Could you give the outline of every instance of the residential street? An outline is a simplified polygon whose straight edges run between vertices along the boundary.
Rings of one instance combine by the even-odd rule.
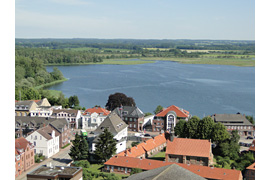
[[[58,153],[51,157],[47,159],[40,163],[36,163],[32,168],[26,171],[16,178],[16,180],[24,180],[28,179],[26,177],[27,173],[31,172],[33,170],[42,165],[46,165],[50,163],[52,163],[53,166],[67,166],[72,160],[68,154],[70,150],[71,145],[64,149],[60,149],[60,151]]]

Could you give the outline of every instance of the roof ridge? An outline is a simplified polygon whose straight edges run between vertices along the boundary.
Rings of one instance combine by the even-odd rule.
[[[157,178],[164,174],[169,170],[171,169],[174,164],[170,164],[172,165],[167,165],[169,166],[155,177],[154,176],[153,180],[157,180]]]

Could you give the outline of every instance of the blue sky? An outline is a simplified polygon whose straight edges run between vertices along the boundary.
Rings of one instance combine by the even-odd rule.
[[[255,40],[255,0],[184,0],[107,0],[15,0],[15,38],[107,38],[111,39],[116,38],[149,39],[214,39],[237,40]]]

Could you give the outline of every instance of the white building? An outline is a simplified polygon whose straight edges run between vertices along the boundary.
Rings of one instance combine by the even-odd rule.
[[[26,137],[26,139],[32,143],[35,147],[34,150],[36,155],[40,153],[42,154],[47,158],[48,158],[59,152],[59,138],[60,134],[56,131],[51,128],[52,127],[46,126],[44,127],[39,129],[33,132],[33,133]]]
[[[95,145],[98,139],[98,136],[103,132],[106,127],[110,133],[111,132],[116,140],[117,140],[117,144],[116,146],[117,150],[116,153],[118,153],[124,151],[126,148],[126,142],[128,134],[127,127],[128,127],[124,121],[116,114],[114,113],[112,113],[107,116],[107,117],[94,132],[95,138],[92,143],[91,148],[92,151],[95,151]]]
[[[70,128],[74,128],[78,129],[79,119],[81,119],[81,112],[80,110],[68,109],[54,109],[51,116],[53,118],[65,118],[69,123]]]
[[[108,114],[109,116],[110,111],[107,111],[107,110],[100,107],[93,107],[95,108],[90,108],[86,110],[85,111],[82,115],[81,117],[81,121],[79,127],[80,125],[82,129],[91,130],[95,130],[104,120],[107,116]]]

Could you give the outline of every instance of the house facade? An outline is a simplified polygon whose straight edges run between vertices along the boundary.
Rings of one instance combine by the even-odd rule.
[[[29,116],[30,112],[31,111],[32,111],[36,110],[38,106],[35,101],[15,101],[15,116]]]
[[[176,124],[180,119],[188,120],[190,116],[188,111],[185,110],[174,105],[172,105],[168,107],[155,115],[153,120],[152,121],[152,132],[161,132],[162,130],[165,131],[170,131]]]
[[[93,107],[95,108],[90,108],[85,110],[81,117],[81,120],[79,124],[79,127],[81,127],[81,129],[94,130],[99,126],[110,113],[111,112],[106,110],[106,109],[99,107]]]
[[[254,163],[246,168],[244,177],[245,179],[246,180],[255,180],[255,161]]]
[[[227,131],[231,133],[233,130],[237,130],[240,136],[254,136],[255,132],[254,127],[254,125],[248,121],[244,115],[237,113],[239,114],[215,114],[210,117],[217,123],[218,122],[219,122],[223,124],[227,129]]]
[[[124,107],[119,107],[114,109],[113,112],[117,114],[128,126],[128,130],[131,131],[138,132],[143,131],[144,115],[144,114],[138,107],[134,106],[122,106]]]
[[[42,154],[47,158],[48,158],[59,152],[59,139],[60,135],[58,131],[56,131],[52,128],[49,126],[45,126],[33,132],[33,133],[25,138],[33,144],[34,144],[35,148],[35,154]]]
[[[166,162],[174,162],[186,164],[192,164],[196,165],[209,166],[213,164],[213,155],[212,153],[211,142],[208,140],[192,139],[182,138],[175,138],[171,141],[169,141],[168,140],[166,149],[165,158]]]
[[[16,170],[15,173],[15,177],[16,177],[25,171],[29,169],[35,164],[34,151],[34,145],[26,139],[24,137],[20,137],[20,138],[15,139],[15,166]]]
[[[49,123],[49,126],[60,134],[59,139],[59,148],[61,148],[69,143],[70,143],[71,137],[71,129],[69,128],[69,124],[66,119],[60,118],[62,119],[58,118],[60,119],[56,119],[56,120]]]
[[[79,120],[81,117],[81,112],[80,110],[66,109],[54,109],[51,116],[53,118],[65,118],[69,123],[69,127],[71,128],[78,129],[79,121]]]
[[[98,136],[103,132],[106,127],[110,133],[111,132],[112,133],[114,138],[117,142],[116,146],[117,150],[116,153],[118,153],[124,151],[126,148],[126,143],[128,134],[127,131],[127,126],[118,115],[112,112],[112,113],[107,116],[106,118],[95,131],[93,131],[95,138],[91,143],[91,151],[95,151],[95,144],[96,144],[98,140]]]

